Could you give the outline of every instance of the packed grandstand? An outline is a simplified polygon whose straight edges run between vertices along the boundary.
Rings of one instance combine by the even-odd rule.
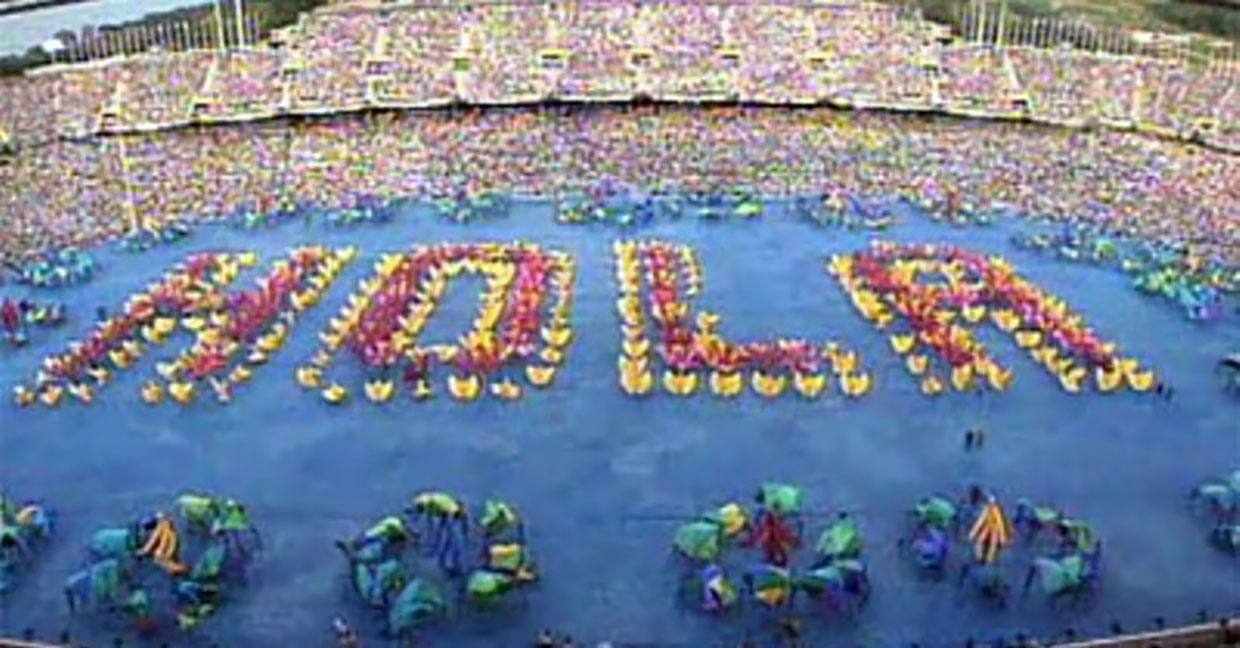
[[[139,222],[178,218],[209,219],[306,203],[341,208],[362,199],[433,196],[460,189],[554,195],[606,180],[694,190],[742,183],[765,193],[890,193],[913,196],[946,191],[986,197],[1040,217],[1091,220],[1116,230],[1190,244],[1232,262],[1240,259],[1240,165],[1240,72],[1231,64],[1162,56],[1135,46],[1108,52],[970,42],[893,5],[837,0],[795,3],[698,3],[532,2],[461,5],[355,2],[321,8],[268,42],[222,50],[165,51],[40,69],[0,85],[0,128],[9,141],[0,173],[0,210],[10,215],[0,230],[4,257],[114,236]],[[982,121],[946,118],[942,115],[995,118]],[[890,109],[848,113],[838,108]]]

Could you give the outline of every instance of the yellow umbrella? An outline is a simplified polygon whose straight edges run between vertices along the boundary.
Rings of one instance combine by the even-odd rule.
[[[1001,549],[1011,542],[1011,528],[998,501],[992,498],[985,506],[970,530],[969,537],[974,546],[975,558],[981,563],[991,563],[996,560]]]

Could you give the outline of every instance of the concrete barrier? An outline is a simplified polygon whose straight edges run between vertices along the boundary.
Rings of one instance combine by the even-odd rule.
[[[1145,633],[1118,636],[1105,639],[1090,640],[1067,644],[1060,644],[1061,648],[1214,648],[1224,646],[1240,646],[1240,617],[1224,621],[1209,623]]]
[[[1217,648],[1225,646],[1240,646],[1240,618],[1234,618],[1229,620],[1150,632],[1061,644],[1052,644],[1062,648]],[[59,644],[52,644],[0,638],[0,648],[72,648]]]
[[[72,648],[61,644],[52,644],[0,638],[0,648]]]

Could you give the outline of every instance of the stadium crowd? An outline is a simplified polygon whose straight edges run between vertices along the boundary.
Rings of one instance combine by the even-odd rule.
[[[119,128],[185,123],[199,110],[217,118],[266,116],[279,111],[318,113],[372,107],[446,104],[455,100],[500,103],[547,98],[630,98],[640,93],[659,99],[737,98],[772,103],[812,103],[827,100],[927,109],[965,108],[1009,116],[1017,99],[1027,103],[1030,118],[1059,123],[1095,120],[1146,124],[1176,132],[1199,128],[1203,120],[1215,124],[1202,135],[1221,144],[1240,147],[1240,70],[1192,68],[1184,61],[1059,49],[940,43],[937,26],[903,14],[896,7],[853,2],[795,5],[770,3],[688,4],[583,3],[557,5],[538,3],[426,8],[347,8],[309,14],[285,36],[279,51],[263,46],[216,53],[150,53],[4,82],[0,124],[19,141],[43,141],[51,134],[79,136],[97,129],[101,115],[116,113]]]
[[[742,185],[772,195],[901,196],[917,202],[950,194],[983,197],[1044,218],[1089,222],[1116,231],[1197,245],[1201,252],[1240,263],[1240,162],[1233,155],[1128,133],[1075,131],[1039,126],[819,110],[791,111],[775,108],[598,107],[496,108],[462,111],[348,115],[308,122],[271,121],[226,128],[186,129],[84,142],[57,142],[0,167],[0,209],[10,215],[0,230],[6,256],[115,236],[131,219],[220,218],[302,204],[347,208],[363,198],[427,198],[498,191],[554,197],[607,184],[712,192]]]
[[[332,208],[365,197],[435,196],[458,191],[514,191],[552,196],[606,182],[707,190],[741,182],[766,193],[898,194],[914,199],[950,193],[993,198],[1032,214],[1064,220],[1090,220],[1108,227],[1203,246],[1206,252],[1240,262],[1240,164],[1226,153],[1130,133],[1062,130],[1003,122],[972,123],[814,110],[579,107],[340,115],[321,121],[272,120],[225,127],[89,137],[106,115],[110,129],[183,123],[197,115],[227,122],[291,112],[328,113],[363,107],[444,105],[458,100],[503,104],[552,94],[564,98],[709,98],[721,95],[774,103],[805,103],[827,98],[868,105],[928,108],[945,106],[1008,117],[1023,104],[1033,118],[1053,122],[1102,120],[1147,122],[1176,132],[1213,120],[1203,136],[1221,145],[1240,145],[1240,94],[1234,74],[1189,70],[1174,61],[1009,47],[939,45],[929,27],[883,5],[827,5],[579,4],[481,5],[467,9],[320,12],[306,16],[278,48],[239,49],[220,53],[152,54],[32,75],[0,87],[0,125],[23,148],[0,165],[0,246],[5,257],[114,236],[135,221],[214,218],[308,202]]]

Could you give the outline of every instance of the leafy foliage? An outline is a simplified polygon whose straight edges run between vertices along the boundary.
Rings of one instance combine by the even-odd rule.
[[[1220,6],[1182,2],[1162,2],[1151,5],[1150,10],[1161,19],[1189,31],[1197,32],[1231,40],[1240,40],[1240,8],[1229,8]]]

